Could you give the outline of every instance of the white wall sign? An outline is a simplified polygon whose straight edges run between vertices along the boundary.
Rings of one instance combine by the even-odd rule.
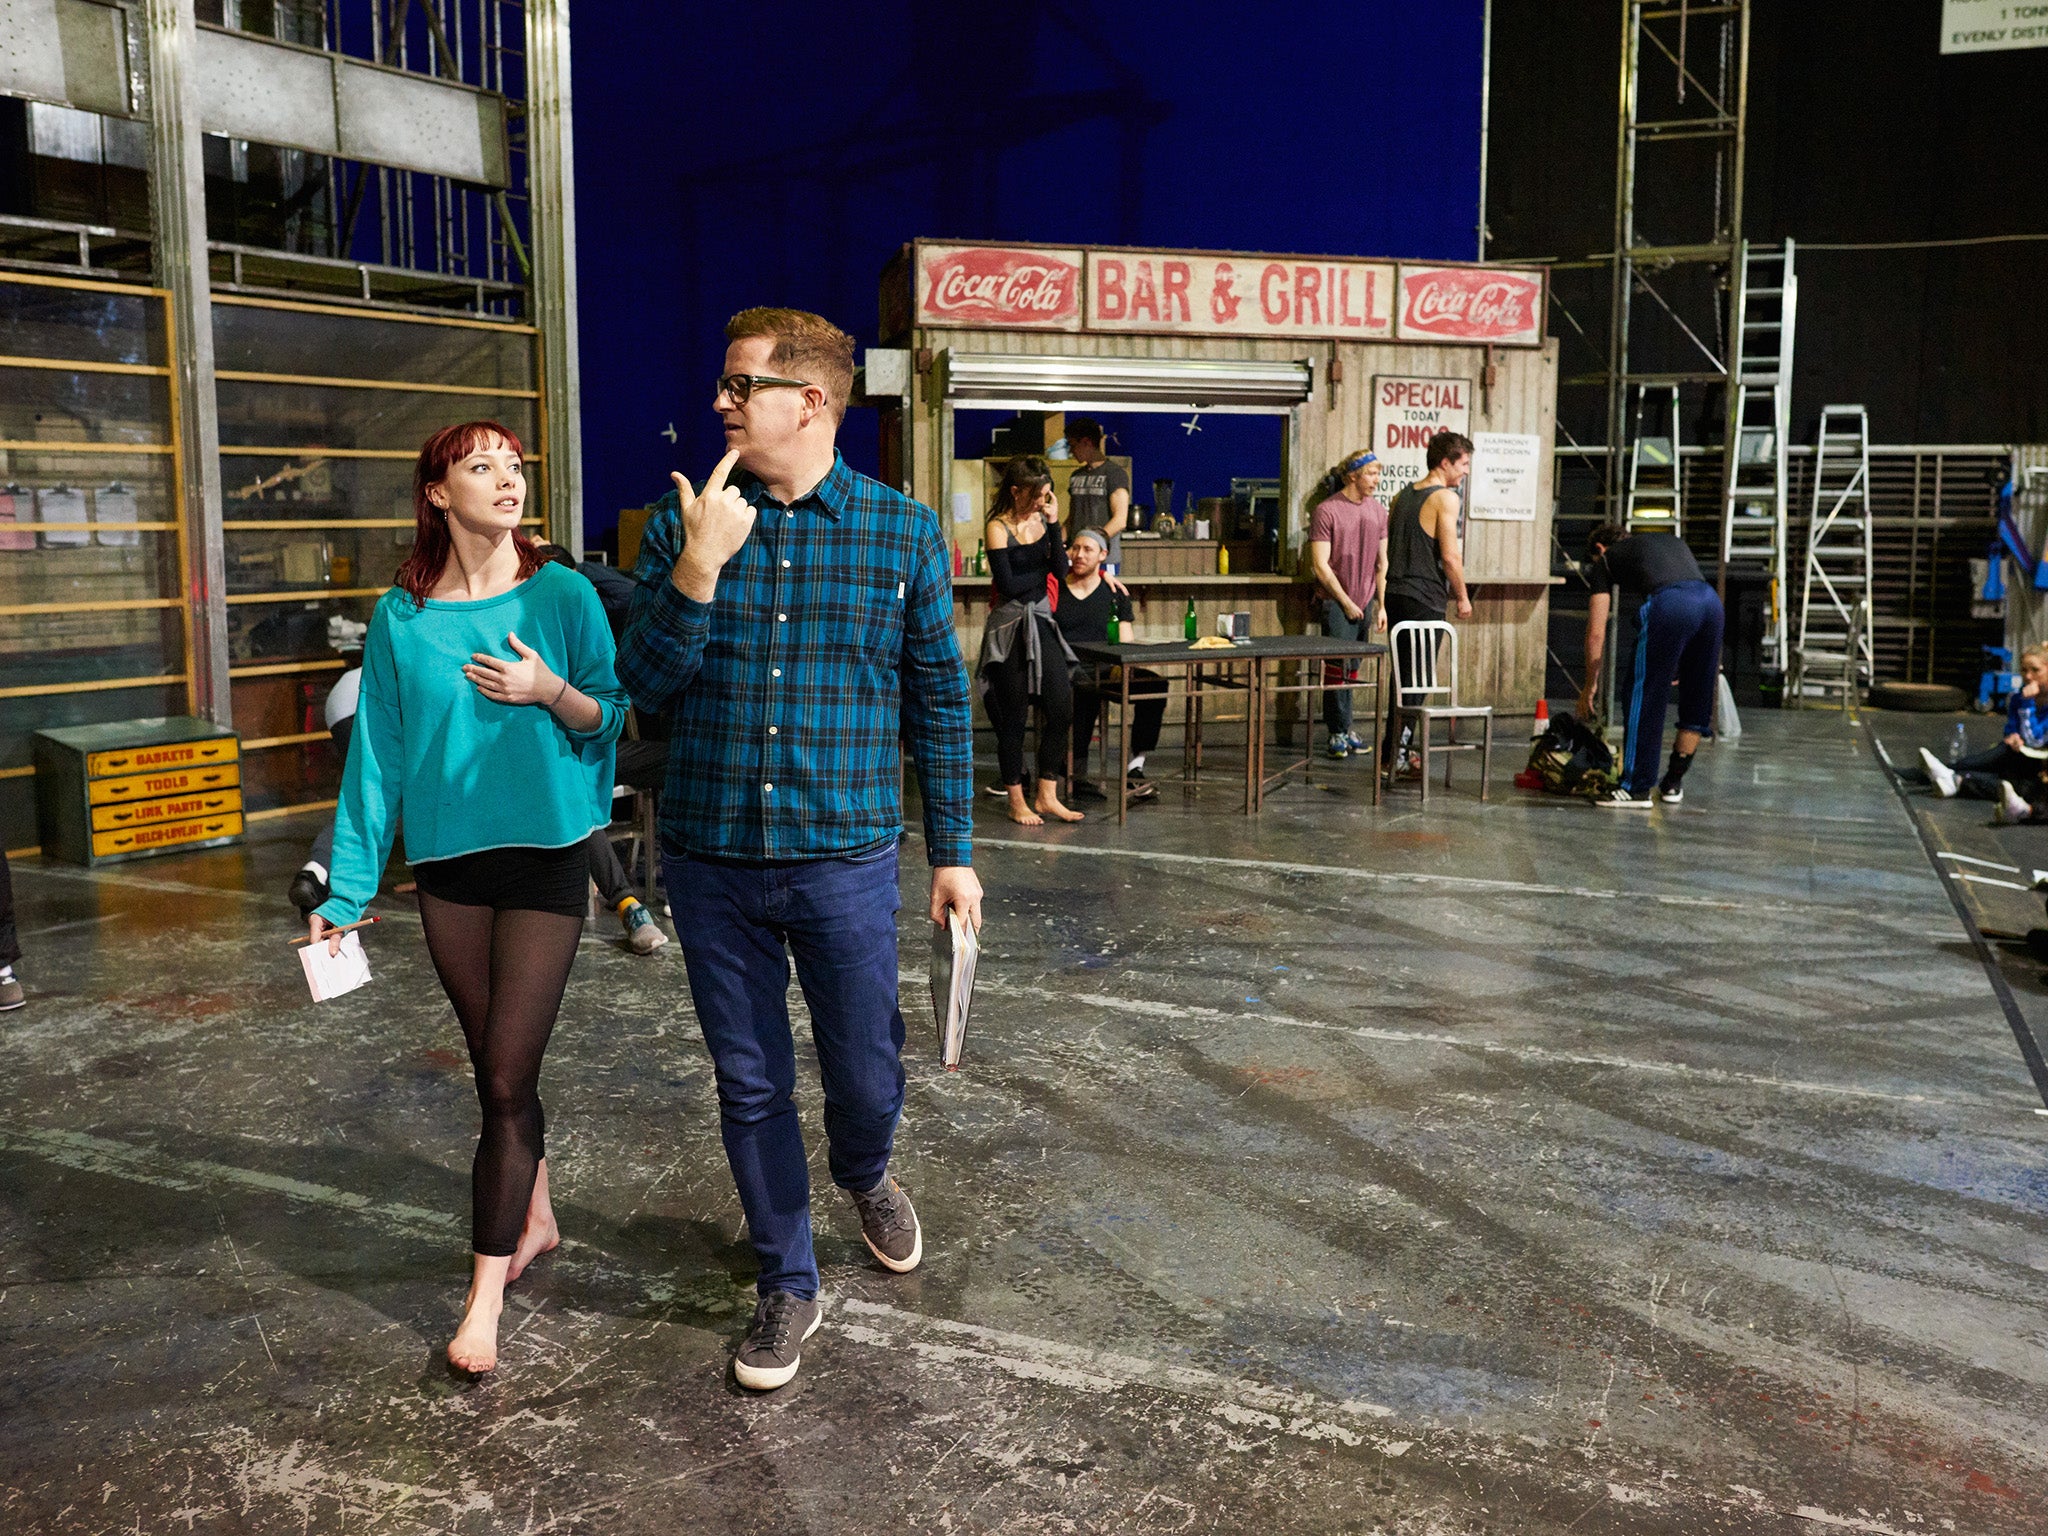
[[[1471,381],[1461,378],[1433,378],[1380,375],[1373,379],[1373,450],[1382,464],[1382,477],[1376,495],[1389,504],[1395,495],[1426,473],[1425,452],[1429,437],[1442,430],[1469,433]]]
[[[1940,53],[1947,54],[2043,47],[2048,45],[2048,4],[2040,0],[1942,0]]]
[[[1537,514],[1542,439],[1535,434],[1481,433],[1473,434],[1474,450],[1469,499],[1470,515],[1476,519],[1511,520],[1534,520]]]

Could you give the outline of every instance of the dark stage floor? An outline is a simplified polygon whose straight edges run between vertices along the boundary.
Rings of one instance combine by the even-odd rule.
[[[473,1101],[460,1041],[403,898],[384,901],[373,987],[317,1008],[306,1001],[281,892],[309,825],[275,822],[248,848],[88,872],[18,863],[30,1007],[0,1019],[0,1530],[29,1532],[998,1532],[2037,1533],[2048,1527],[2048,1123],[1984,969],[1858,726],[1818,712],[1751,716],[1743,741],[1704,751],[1682,808],[1625,814],[1518,796],[1497,762],[1497,796],[1368,805],[1362,765],[1331,765],[1248,823],[1223,788],[1068,829],[1017,830],[980,801],[989,942],[965,1071],[937,1071],[923,1002],[920,845],[906,847],[905,990],[915,1047],[897,1169],[928,1229],[924,1269],[897,1279],[868,1263],[849,1207],[820,1191],[828,1315],[792,1388],[758,1399],[729,1386],[724,1363],[751,1305],[751,1270],[675,946],[639,960],[592,926],[543,1080],[564,1246],[515,1287],[498,1379],[466,1389],[438,1366],[463,1294]],[[2028,831],[1972,857],[2048,866],[2048,832]],[[1934,807],[1957,837],[1983,837],[1986,807]],[[2004,954],[2024,1008],[2042,1003],[2037,964]],[[1894,756],[1932,725],[1880,721]]]

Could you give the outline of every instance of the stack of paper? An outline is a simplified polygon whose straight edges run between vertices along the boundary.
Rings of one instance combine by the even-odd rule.
[[[51,488],[41,489],[35,494],[38,521],[47,524],[84,525],[87,521],[87,504],[85,491],[64,484]],[[41,539],[44,548],[87,546],[92,534],[84,526],[66,526],[42,532]]]
[[[300,957],[312,997],[316,1002],[336,997],[367,984],[371,978],[366,956],[358,933],[351,931],[343,936],[337,953],[330,956],[326,939],[306,944],[300,951]]]
[[[136,494],[122,483],[117,481],[95,492],[95,521],[101,525],[138,522],[138,506]],[[140,533],[134,529],[120,530],[102,526],[95,535],[101,546],[134,547],[140,543]]]
[[[932,1000],[944,1067],[956,1071],[961,1057],[978,956],[978,942],[970,925],[956,912],[949,910],[947,924],[934,927],[930,979]]]
[[[33,523],[35,515],[33,493],[10,482],[0,493],[0,550],[28,550],[36,547],[36,534],[21,528],[22,523]]]

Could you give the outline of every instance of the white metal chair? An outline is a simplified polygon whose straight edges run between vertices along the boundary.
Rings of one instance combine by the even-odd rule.
[[[1394,661],[1393,734],[1397,749],[1382,767],[1390,786],[1400,768],[1399,725],[1405,718],[1415,722],[1414,748],[1421,758],[1420,799],[1426,806],[1430,785],[1432,752],[1481,751],[1480,800],[1487,800],[1490,769],[1492,706],[1460,704],[1457,697],[1458,633],[1450,621],[1403,621],[1394,625],[1389,638]],[[1482,724],[1481,741],[1457,740],[1458,721],[1477,718]],[[1447,722],[1447,739],[1441,743],[1433,742],[1433,726],[1438,719]],[[1445,786],[1450,787],[1452,762],[1447,756]]]

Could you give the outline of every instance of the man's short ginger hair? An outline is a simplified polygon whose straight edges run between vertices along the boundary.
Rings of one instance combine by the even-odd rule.
[[[774,341],[769,365],[787,376],[801,378],[823,389],[835,421],[843,419],[849,401],[853,375],[854,339],[830,321],[814,313],[789,308],[752,307],[733,316],[724,330],[729,342],[764,336]]]

